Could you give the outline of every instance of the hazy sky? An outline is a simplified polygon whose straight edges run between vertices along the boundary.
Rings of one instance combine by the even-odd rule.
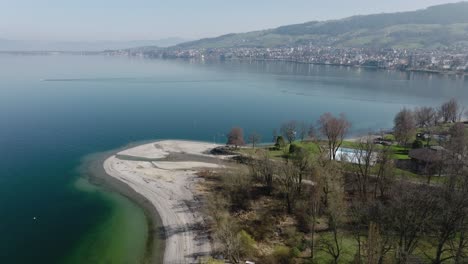
[[[223,0],[70,0],[0,0],[0,38],[17,39],[62,40],[133,40],[156,39],[168,37],[200,38],[235,32],[242,32],[316,20],[322,20],[340,18],[358,14],[362,14],[414,10],[441,3],[458,2],[447,0]]]

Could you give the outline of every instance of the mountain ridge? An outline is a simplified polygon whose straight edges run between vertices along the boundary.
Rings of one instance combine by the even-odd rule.
[[[275,28],[242,33],[231,33],[212,38],[206,38],[179,44],[169,48],[176,49],[213,48],[269,48],[309,44],[316,45],[328,45],[342,47],[402,48],[435,48],[456,45],[468,46],[468,2],[453,3],[434,6],[414,11],[365,15],[357,15],[342,19],[323,21],[312,21],[299,24],[287,25]]]

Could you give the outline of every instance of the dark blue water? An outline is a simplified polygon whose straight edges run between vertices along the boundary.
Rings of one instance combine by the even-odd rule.
[[[345,113],[352,122],[354,134],[391,127],[394,114],[404,106],[435,105],[453,97],[468,104],[468,80],[460,77],[334,67],[287,63],[263,62],[194,63],[179,61],[165,61],[93,56],[14,56],[0,55],[0,263],[61,263],[76,253],[77,247],[84,260],[87,254],[97,254],[83,244],[93,240],[94,236],[104,240],[120,239],[109,235],[121,225],[131,226],[128,220],[114,221],[103,234],[99,227],[115,218],[122,206],[103,191],[84,192],[75,186],[80,174],[76,169],[87,154],[113,149],[135,141],[165,138],[179,138],[221,142],[225,140],[224,134],[233,126],[241,126],[248,132],[254,130],[262,134],[265,142],[271,138],[272,130],[283,122],[292,119],[313,122],[324,112]],[[109,252],[128,249],[127,244],[115,242]]]

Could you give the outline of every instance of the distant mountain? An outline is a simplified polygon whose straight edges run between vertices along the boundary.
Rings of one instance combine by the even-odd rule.
[[[426,9],[408,12],[375,14],[375,15],[354,16],[348,18],[321,22],[317,21],[294,25],[284,26],[273,29],[237,34],[229,34],[214,38],[208,38],[179,44],[172,48],[180,49],[201,48],[259,47],[270,47],[295,46],[303,44],[326,45],[341,47],[363,47],[380,48],[384,47],[399,48],[433,48],[459,45],[468,46],[468,2],[457,3],[434,6]]]
[[[152,40],[122,41],[111,41],[77,42],[62,42],[44,41],[16,40],[0,39],[0,51],[94,51],[113,50],[124,49],[134,47],[150,46],[167,47],[175,45],[187,41],[187,39],[177,38],[164,38],[166,39]]]

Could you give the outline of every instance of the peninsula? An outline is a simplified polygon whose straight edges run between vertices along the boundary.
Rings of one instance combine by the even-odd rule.
[[[148,211],[156,210],[165,243],[165,251],[152,247],[152,263],[195,263],[210,264],[233,263],[352,263],[357,259],[370,259],[369,263],[412,263],[416,260],[421,263],[443,263],[444,252],[454,259],[466,259],[467,246],[464,233],[468,224],[465,219],[468,208],[466,172],[458,169],[466,166],[467,124],[460,113],[465,109],[455,98],[436,108],[428,106],[411,109],[403,108],[395,117],[393,130],[367,135],[357,139],[346,139],[352,125],[343,114],[323,113],[307,133],[305,124],[291,120],[281,125],[280,134],[274,133],[274,143],[261,144],[261,135],[254,132],[247,137],[251,147],[246,146],[242,127],[233,127],[227,135],[226,146],[193,141],[167,140],[145,144],[118,152],[105,160],[103,167],[108,175],[129,187],[138,196],[145,197],[144,202],[137,202]],[[410,247],[401,242],[411,236]],[[150,238],[155,236],[155,230],[151,228]],[[375,235],[378,243],[370,243]]]
[[[203,168],[217,168],[222,166],[222,156],[215,156],[208,153],[218,145],[207,143],[183,141],[177,140],[167,140],[142,145],[122,151],[106,159],[103,166],[108,175],[126,184],[136,192],[146,198],[156,209],[161,219],[164,230],[165,248],[163,263],[198,263],[198,258],[209,255],[211,251],[210,239],[204,228],[205,220],[200,213],[201,201],[197,198],[196,186],[198,179],[196,173]]]

